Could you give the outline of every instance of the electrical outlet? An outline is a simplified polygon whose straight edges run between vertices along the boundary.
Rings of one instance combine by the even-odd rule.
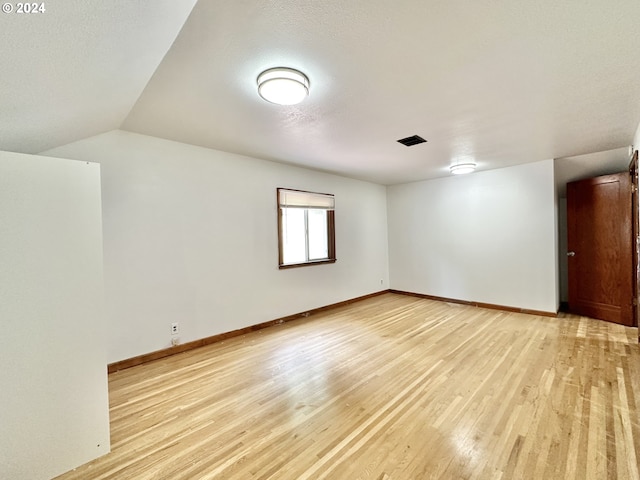
[[[178,322],[175,322],[171,324],[171,334],[174,335],[178,334],[179,333],[179,329]]]

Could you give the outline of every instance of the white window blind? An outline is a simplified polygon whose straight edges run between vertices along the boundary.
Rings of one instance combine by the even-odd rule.
[[[333,195],[327,194],[323,194],[292,190],[282,189],[278,189],[278,200],[281,208],[300,208],[315,209],[334,210],[335,206],[335,199]]]

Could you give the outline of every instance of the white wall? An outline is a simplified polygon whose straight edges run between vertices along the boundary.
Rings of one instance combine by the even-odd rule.
[[[0,152],[0,317],[2,328],[0,342],[0,479],[49,479],[110,451],[106,359],[104,335],[99,165],[4,152]]]
[[[568,259],[566,253],[568,249],[567,245],[568,241],[567,210],[567,202],[566,198],[559,198],[558,203],[558,233],[559,237],[558,242],[558,254],[560,301],[563,302],[568,302]]]
[[[388,280],[386,189],[382,186],[252,158],[120,131],[114,131],[49,151],[46,155],[99,162],[102,168],[105,280],[108,323],[109,363],[171,346],[170,322],[180,322],[180,342],[191,341],[390,288]],[[336,194],[336,249],[338,261],[334,264],[278,270],[276,191],[277,186]]]
[[[556,242],[556,210],[552,160],[459,176],[388,187],[390,288],[441,297],[550,312],[556,312],[558,305]]]

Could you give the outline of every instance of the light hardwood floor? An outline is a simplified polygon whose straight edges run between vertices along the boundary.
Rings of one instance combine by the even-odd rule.
[[[448,304],[389,293],[310,317],[270,328],[109,375],[113,452],[58,479],[279,479],[395,480],[414,479],[638,479],[640,452],[640,355],[636,330],[572,315],[556,319]]]

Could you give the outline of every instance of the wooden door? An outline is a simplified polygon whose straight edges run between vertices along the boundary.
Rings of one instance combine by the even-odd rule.
[[[629,172],[609,175],[573,182],[567,184],[567,202],[569,297],[569,310],[574,313],[630,326],[634,324],[633,306],[634,292],[634,279],[632,253],[632,215],[631,184]]]

